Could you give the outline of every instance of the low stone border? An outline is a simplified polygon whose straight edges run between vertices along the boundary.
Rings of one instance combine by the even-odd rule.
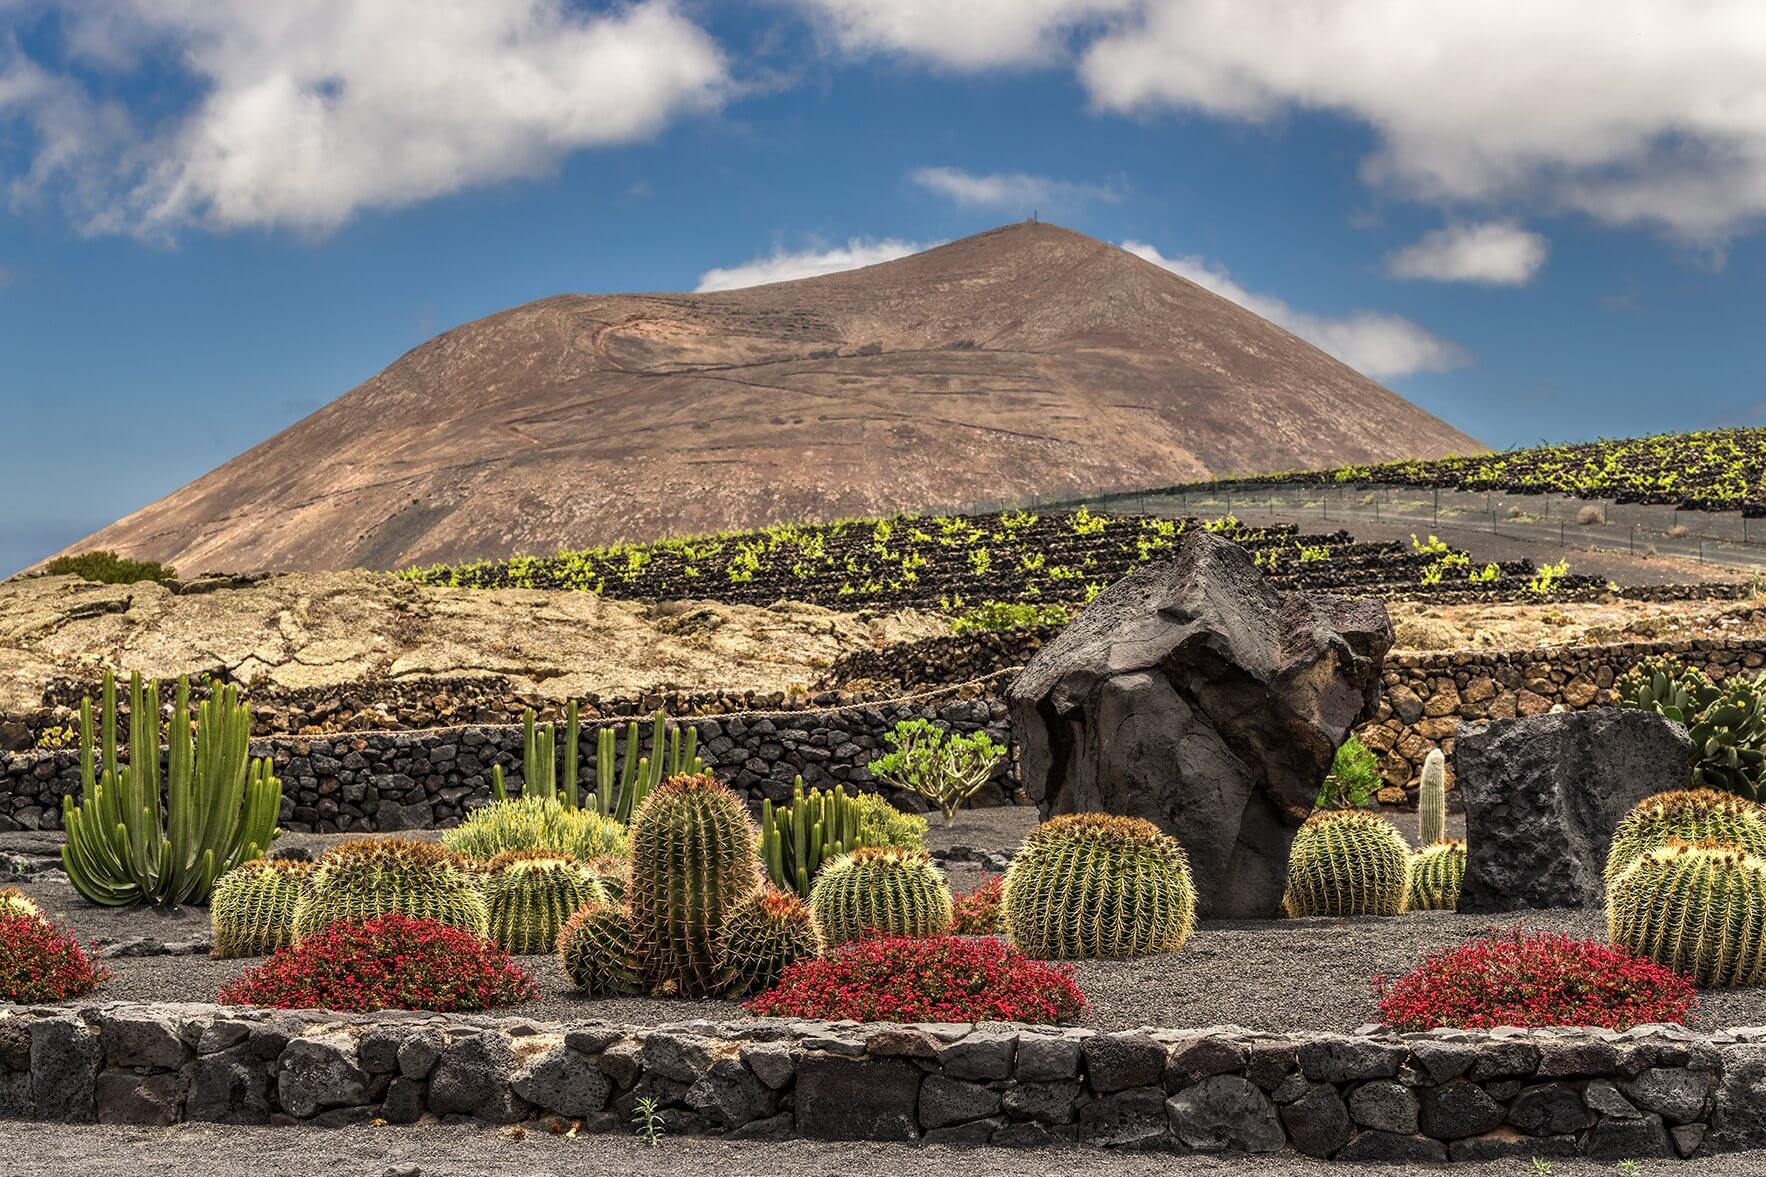
[[[75,1008],[0,1007],[0,1117],[147,1125],[194,1121],[332,1126],[370,1121],[576,1122],[582,1131],[627,1132],[637,1099],[654,1098],[669,1134],[1032,1146],[1056,1142],[1183,1152],[1296,1152],[1341,1160],[1435,1161],[1587,1155],[1599,1159],[1692,1156],[1766,1146],[1766,1027],[1701,1035],[1678,1027],[1644,1027],[1623,1033],[1589,1030],[1277,1035],[1231,1027],[1110,1033],[1001,1024],[916,1026],[759,1020],[638,1027],[467,1016],[264,1011],[213,1006],[112,1003]]]

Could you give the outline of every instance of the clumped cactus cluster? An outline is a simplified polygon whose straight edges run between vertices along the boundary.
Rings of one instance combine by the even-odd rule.
[[[1284,909],[1290,917],[1371,915],[1383,917],[1402,913],[1409,888],[1409,848],[1394,826],[1379,816],[1359,810],[1326,810],[1311,815],[1298,831],[1292,845]]]
[[[953,917],[951,892],[942,874],[923,851],[883,847],[863,847],[832,861],[821,870],[810,893],[809,905],[816,928],[829,948],[873,934],[914,937],[940,935],[949,929]]]
[[[726,993],[736,997],[770,989],[790,965],[821,953],[821,941],[808,906],[794,893],[768,886],[755,890],[731,908],[719,929],[716,946],[718,962]]]
[[[1609,888],[1639,854],[1661,847],[1671,840],[1695,843],[1706,840],[1731,845],[1759,857],[1766,857],[1766,808],[1732,794],[1706,789],[1672,790],[1649,797],[1636,805],[1619,823],[1610,846],[1605,871],[1605,880]]]
[[[314,866],[309,862],[285,859],[259,859],[244,863],[220,878],[211,895],[210,918],[213,941],[211,953],[216,958],[256,957],[266,955],[294,942],[295,915],[300,900],[308,894]]]
[[[548,954],[556,947],[563,923],[584,905],[607,902],[608,897],[592,869],[569,856],[546,851],[508,851],[489,862],[483,883],[491,939],[512,955]]]
[[[1442,839],[1426,845],[1409,856],[1409,884],[1405,909],[1413,911],[1434,910],[1457,910],[1466,870],[1467,852],[1465,842],[1453,839]]]
[[[549,796],[525,796],[494,801],[472,813],[463,824],[443,834],[443,846],[465,857],[487,861],[507,851],[541,850],[568,855],[584,862],[608,855],[623,855],[627,848],[627,834],[624,825],[591,809],[572,808]]]
[[[1196,896],[1188,860],[1180,844],[1146,820],[1086,813],[1059,816],[1035,828],[1018,852],[1005,877],[1001,918],[1009,941],[1029,955],[1043,959],[1105,959],[1175,952],[1186,942],[1195,924]]]
[[[438,844],[402,839],[353,839],[328,852],[313,870],[308,891],[297,902],[294,919],[295,941],[322,930],[327,924],[341,920],[360,922],[393,912],[411,917],[431,919],[487,937],[488,914],[478,872],[465,860]]]

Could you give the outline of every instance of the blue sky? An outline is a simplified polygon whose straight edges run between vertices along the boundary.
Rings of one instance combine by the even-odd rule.
[[[310,0],[270,6],[239,0],[0,0],[0,406],[7,424],[0,515],[0,575],[162,495],[297,420],[445,327],[530,299],[567,291],[674,290],[804,272],[973,233],[1030,213],[1139,251],[1285,322],[1492,446],[1766,421],[1766,246],[1766,11],[1718,1],[1673,21],[1673,3],[1452,4],[1399,0],[1316,4],[1303,28],[1274,0],[732,0],[624,5],[540,0]]]

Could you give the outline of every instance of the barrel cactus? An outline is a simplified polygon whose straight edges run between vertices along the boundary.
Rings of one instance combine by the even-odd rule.
[[[948,931],[953,917],[951,892],[943,876],[924,851],[884,847],[863,847],[823,865],[812,888],[809,903],[817,931],[830,947],[876,933],[893,936],[936,936]]]
[[[296,908],[309,889],[313,863],[286,859],[257,859],[239,866],[218,879],[211,897],[210,920],[213,937],[212,956],[219,958],[264,956],[293,942]]]
[[[721,988],[714,939],[727,911],[761,884],[761,865],[757,850],[758,832],[739,797],[706,773],[669,778],[648,795],[634,817],[630,833],[632,870],[630,894],[635,938],[648,982],[659,991],[682,997],[715,995]]]
[[[1620,821],[1609,849],[1604,876],[1608,887],[1641,854],[1661,846],[1671,839],[1694,843],[1707,839],[1735,846],[1758,857],[1766,858],[1766,808],[1733,794],[1709,789],[1683,789],[1660,793],[1642,800]]]
[[[21,891],[13,887],[0,888],[0,916],[42,918],[40,909],[30,898]]]
[[[1418,808],[1419,818],[1419,844],[1426,847],[1442,841],[1446,836],[1446,767],[1444,754],[1438,749],[1432,749],[1426,756],[1420,779]]]
[[[1683,974],[1702,987],[1751,986],[1766,983],[1766,860],[1736,847],[1708,840],[1695,843],[1674,839],[1634,857],[1610,884],[1607,900],[1609,941]]]
[[[1188,859],[1180,844],[1147,820],[1093,813],[1058,816],[1032,830],[1005,875],[1002,920],[1008,939],[1022,951],[1041,959],[1104,959],[1176,952],[1186,942],[1195,925],[1196,896]]]
[[[1465,873],[1467,856],[1465,843],[1458,840],[1444,839],[1428,845],[1410,855],[1410,878],[1406,910],[1457,910]]]
[[[1284,908],[1290,917],[1324,916],[1395,915],[1403,911],[1408,889],[1409,848],[1395,827],[1379,816],[1361,810],[1330,810],[1314,813],[1297,832],[1291,851]]]
[[[628,855],[605,855],[589,860],[586,864],[595,875],[610,901],[616,903],[625,901],[629,894],[631,882],[631,863]]]
[[[546,851],[509,851],[490,861],[483,884],[491,938],[512,955],[547,954],[555,949],[563,922],[585,905],[608,902],[608,896],[591,869],[568,856]]]
[[[641,994],[646,987],[634,937],[633,914],[626,904],[592,903],[575,912],[561,927],[556,949],[560,966],[581,993],[591,998]]]
[[[726,996],[740,997],[772,988],[786,968],[800,959],[816,956],[821,946],[809,908],[796,894],[768,886],[758,889],[729,909],[717,936],[718,961],[726,983]]]
[[[549,796],[526,796],[493,802],[473,812],[460,826],[443,834],[443,844],[452,852],[485,862],[506,851],[541,850],[565,854],[584,862],[607,855],[623,855],[628,848],[625,827],[591,809],[572,808]]]
[[[294,935],[296,942],[337,920],[362,921],[393,912],[416,918],[433,919],[483,937],[488,933],[488,913],[476,872],[465,861],[438,844],[401,839],[380,838],[348,841],[325,855],[312,872],[309,890],[295,906]]]

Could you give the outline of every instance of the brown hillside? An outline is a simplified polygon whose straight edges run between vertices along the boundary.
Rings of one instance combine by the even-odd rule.
[[[449,330],[274,438],[69,549],[105,547],[195,570],[381,568],[763,524],[1043,494],[1164,484],[1218,475],[1472,452],[1478,443],[1276,326],[1180,277],[1114,247],[1048,224],[1016,224],[863,270],[714,294],[567,295],[541,300]]]

